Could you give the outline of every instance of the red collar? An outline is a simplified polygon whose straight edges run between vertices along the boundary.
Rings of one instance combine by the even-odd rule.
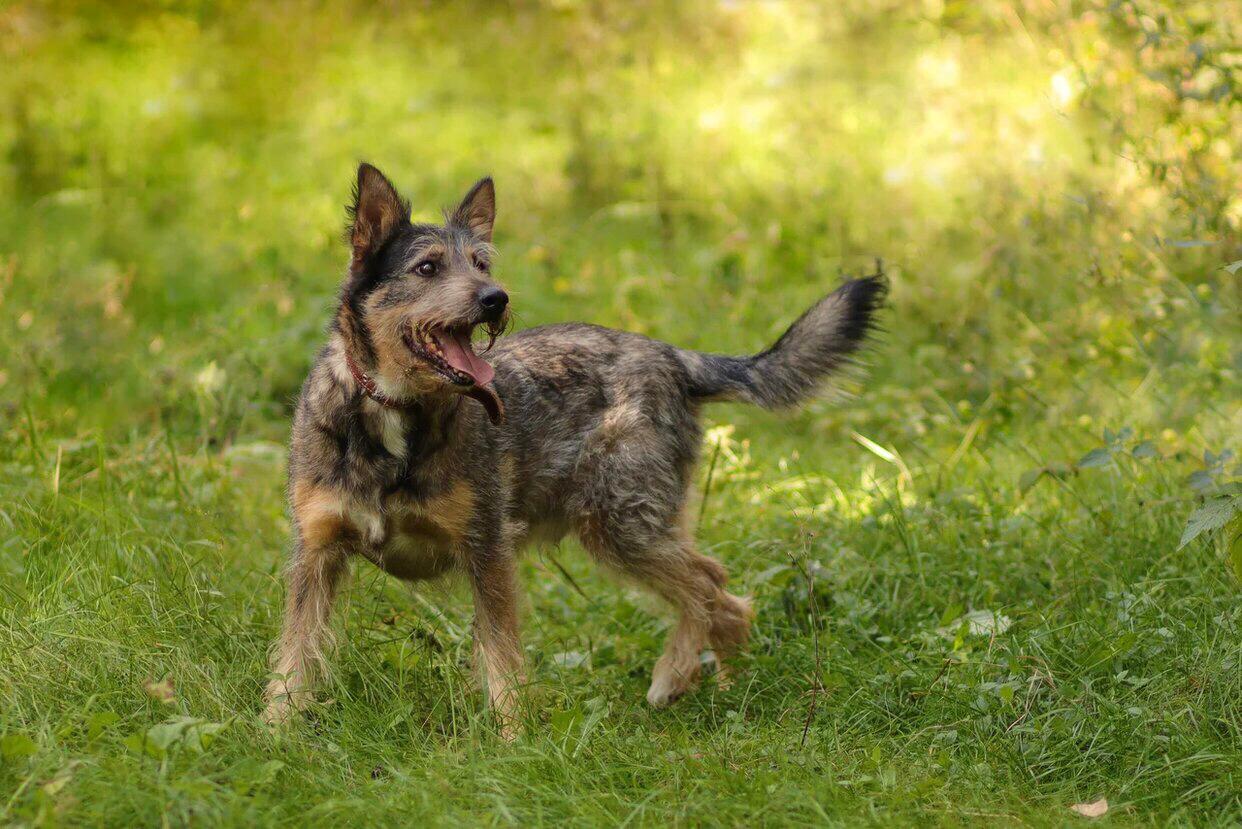
[[[382,406],[397,410],[405,410],[411,407],[410,403],[392,398],[379,389],[375,381],[360,369],[350,354],[346,352],[345,357],[348,367],[355,381],[366,395]]]

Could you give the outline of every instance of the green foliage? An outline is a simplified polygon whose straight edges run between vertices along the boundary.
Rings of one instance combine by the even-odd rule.
[[[1235,485],[1232,493],[1213,497],[1209,499],[1191,514],[1179,544],[1179,549],[1207,531],[1220,529],[1228,524],[1242,509],[1242,485]]]
[[[652,825],[1067,823],[1070,805],[1107,797],[1114,823],[1238,823],[1242,764],[1242,524],[1238,478],[1242,194],[1236,9],[1215,2],[1123,2],[539,3],[376,7],[334,0],[317,4],[9,4],[0,9],[0,781],[0,822],[33,825],[637,824]],[[526,636],[532,677],[525,737],[501,745],[470,678],[469,597],[448,587],[408,591],[364,567],[342,606],[336,672],[307,721],[274,735],[257,722],[289,531],[282,498],[289,407],[317,345],[346,259],[339,236],[354,164],[379,163],[429,219],[485,171],[498,179],[500,265],[522,325],[582,318],[713,351],[756,351],[839,278],[882,257],[894,281],[892,306],[856,397],[778,416],[740,407],[710,408],[699,535],[759,610],[752,649],[668,712],[647,710],[641,696],[666,629],[641,600],[600,576],[576,547],[528,558]]]

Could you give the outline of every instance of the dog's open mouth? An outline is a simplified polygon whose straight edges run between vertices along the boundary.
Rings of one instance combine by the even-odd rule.
[[[411,352],[464,393],[482,403],[492,421],[497,423],[503,416],[503,408],[495,392],[489,386],[495,374],[492,366],[475,353],[471,341],[473,326],[465,325],[453,327],[404,325],[401,332],[404,343]]]
[[[407,326],[402,334],[406,346],[417,356],[455,385],[464,386],[482,386],[490,383],[494,376],[494,368],[474,352],[470,339],[472,328],[468,326],[453,328]]]

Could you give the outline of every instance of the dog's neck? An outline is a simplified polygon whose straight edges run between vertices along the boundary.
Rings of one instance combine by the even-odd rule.
[[[407,410],[416,405],[415,401],[395,398],[384,392],[377,381],[361,369],[352,355],[346,350],[344,354],[346,365],[355,383],[360,388],[361,392],[384,408],[399,411]]]
[[[331,369],[337,381],[348,391],[360,395],[363,402],[360,410],[363,414],[388,419],[395,415],[403,418],[437,422],[446,425],[456,414],[460,405],[460,396],[451,394],[416,394],[408,397],[391,388],[384,378],[370,370],[362,356],[353,353],[346,338],[336,335],[329,344]]]

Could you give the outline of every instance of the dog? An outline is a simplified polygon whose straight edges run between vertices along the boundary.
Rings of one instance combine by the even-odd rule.
[[[509,321],[508,296],[493,275],[495,192],[491,178],[479,180],[441,225],[412,224],[409,205],[376,167],[364,163],[358,168],[347,233],[351,257],[327,340],[302,387],[292,427],[288,490],[294,530],[283,631],[275,646],[265,719],[278,724],[311,701],[314,678],[324,670],[333,601],[353,559],[365,559],[397,578],[410,581],[463,573],[474,595],[474,660],[504,736],[514,736],[518,690],[524,679],[519,627],[518,553],[533,541],[554,542],[571,533],[601,566],[663,598],[677,617],[653,671],[647,701],[664,707],[695,685],[706,647],[724,659],[746,645],[753,617],[749,600],[726,591],[726,568],[696,550],[686,508],[701,443],[700,410],[708,401],[743,401],[767,408],[791,407],[811,397],[831,373],[849,364],[873,327],[888,286],[882,273],[847,282],[806,311],[770,348],[754,356],[725,356],[685,350],[640,335],[579,323],[540,326],[498,339]],[[489,350],[476,352],[472,333],[486,333]]]

